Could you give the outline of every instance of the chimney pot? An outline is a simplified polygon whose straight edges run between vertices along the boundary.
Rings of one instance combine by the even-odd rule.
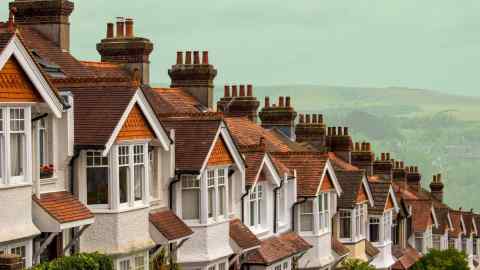
[[[191,51],[187,51],[185,54],[185,64],[187,65],[191,65],[192,63],[192,53]]]
[[[233,85],[231,86],[232,92],[232,97],[237,97],[238,93],[237,89],[237,85]]]
[[[253,86],[250,84],[248,84],[247,87],[247,96],[249,97],[253,97]]]
[[[400,168],[404,168],[404,162],[402,161],[400,161]]]
[[[360,144],[357,142],[356,142],[354,147],[355,151],[359,151],[360,149]],[[363,142],[362,144],[362,149],[363,147]]]
[[[323,114],[319,114],[318,117],[318,121],[319,123],[323,123]]]
[[[199,51],[194,51],[193,53],[193,57],[194,65],[199,65],[200,63],[200,56]]]
[[[349,134],[349,132],[348,127],[344,127],[344,136],[348,136]]]
[[[183,53],[182,51],[178,51],[177,53],[176,62],[177,65],[182,65],[183,63]]]
[[[239,89],[239,95],[240,97],[244,97],[245,95],[245,85],[240,85],[239,87],[240,91]]]
[[[312,114],[312,122],[313,124],[317,124],[317,114]]]
[[[302,124],[305,122],[304,115],[305,114],[300,114],[299,117],[299,123],[303,123]]]
[[[268,96],[265,97],[265,102],[264,106],[265,108],[269,108],[270,106],[270,100]]]
[[[418,173],[418,166],[415,166],[414,170],[415,168],[415,171],[413,172]]]
[[[338,135],[337,133],[338,136],[342,136],[342,127],[338,127],[338,133],[337,131]]]
[[[280,107],[284,107],[284,97],[282,96],[279,97],[279,101],[278,104],[279,102],[278,106]]]
[[[134,23],[133,19],[129,18],[128,17],[125,21],[126,37],[130,38],[134,37]]]
[[[382,161],[386,160],[386,154],[385,153],[381,153],[381,159]]]
[[[390,160],[390,153],[386,153],[386,160]]]
[[[209,60],[208,51],[203,51],[202,54],[202,64],[207,65],[209,64]]]
[[[230,87],[229,85],[225,85],[224,88],[224,97],[229,97],[230,95]]]
[[[433,177],[433,181],[431,182],[436,183],[437,183],[437,175],[434,174]]]
[[[437,176],[437,180],[438,182],[442,182],[442,175],[439,173]]]
[[[107,23],[107,38],[109,39],[114,38],[114,24],[112,23]]]
[[[336,136],[336,128],[334,127],[330,128],[332,129],[332,134],[330,135],[335,136]]]
[[[306,114],[306,124],[310,124],[311,122],[311,118],[310,114]]]
[[[367,143],[366,147],[367,145],[367,149],[366,149],[369,153],[371,150],[371,144],[369,143]]]
[[[286,97],[286,102],[285,106],[288,108],[292,107],[291,106],[291,97],[289,96]]]
[[[122,17],[117,17],[116,28],[116,37],[119,38],[123,38],[125,35],[125,25],[124,18]]]

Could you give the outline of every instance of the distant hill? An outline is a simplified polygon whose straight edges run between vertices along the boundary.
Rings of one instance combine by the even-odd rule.
[[[436,91],[395,87],[383,88],[345,87],[305,85],[285,85],[281,86],[267,86],[255,87],[254,93],[262,103],[265,96],[271,96],[271,102],[276,103],[277,96],[291,96],[293,105],[298,112],[323,113],[328,126],[349,126],[354,141],[366,140],[371,142],[376,153],[391,151],[393,158],[406,161],[406,165],[419,165],[423,176],[422,184],[427,189],[433,173],[443,172],[445,182],[445,200],[454,207],[475,208],[480,211],[480,198],[474,195],[480,191],[477,181],[480,171],[480,97],[469,97],[444,94]],[[215,90],[217,99],[223,95],[223,90],[219,88]]]

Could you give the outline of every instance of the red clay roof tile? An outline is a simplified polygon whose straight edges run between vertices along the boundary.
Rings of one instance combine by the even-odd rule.
[[[260,246],[260,240],[251,232],[249,228],[238,219],[235,219],[230,221],[230,232],[229,230],[230,237],[240,248],[245,249],[249,249]]]
[[[161,210],[157,212],[150,213],[149,218],[150,222],[166,239],[170,241],[183,238],[189,236],[193,234],[193,232],[190,227],[189,227],[172,211],[167,209],[165,210]]]
[[[94,218],[93,214],[92,214],[88,208],[75,198],[70,193],[66,192],[55,192],[49,193],[41,194],[40,199],[33,195],[33,201],[39,205],[43,209],[52,217],[60,223],[62,224],[72,222]]]

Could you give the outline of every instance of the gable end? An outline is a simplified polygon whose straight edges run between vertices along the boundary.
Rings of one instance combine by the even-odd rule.
[[[0,71],[0,102],[41,102],[43,101],[40,95],[33,85],[28,77],[14,56],[11,56]]]
[[[132,109],[129,114],[125,122],[116,139],[116,141],[132,140],[145,139],[151,139],[155,138],[154,133],[149,124],[147,120],[143,114],[139,106],[136,104]]]

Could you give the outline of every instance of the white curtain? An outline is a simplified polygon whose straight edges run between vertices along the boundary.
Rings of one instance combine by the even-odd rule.
[[[199,208],[200,190],[198,189],[184,189],[182,192],[182,213],[183,219],[199,219]]]
[[[23,154],[24,144],[24,139],[23,134],[19,134],[15,133],[11,135],[11,144],[10,142],[11,151],[10,149],[11,155],[11,175],[14,176],[19,176],[23,175],[23,162],[24,156],[23,158],[24,152]]]

